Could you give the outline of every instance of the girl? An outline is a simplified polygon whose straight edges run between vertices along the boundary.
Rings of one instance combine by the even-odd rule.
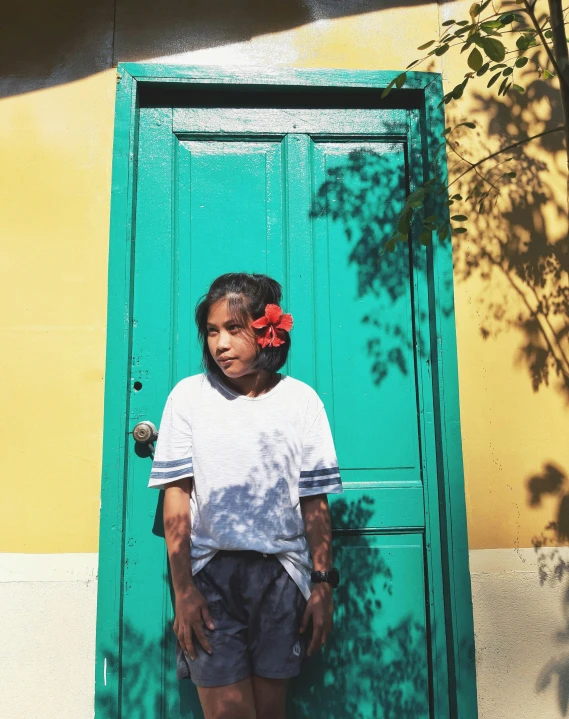
[[[183,379],[171,392],[162,417],[149,486],[165,489],[164,525],[174,591],[178,678],[191,678],[196,685],[206,719],[284,719],[287,680],[298,674],[304,657],[322,648],[331,629],[333,612],[332,589],[338,582],[338,573],[332,566],[331,529],[326,494],[343,491],[325,408],[315,392],[304,383],[278,373],[288,356],[292,318],[280,310],[281,285],[265,275],[233,273],[218,277],[196,309],[196,321],[203,348],[203,362],[206,372]]]

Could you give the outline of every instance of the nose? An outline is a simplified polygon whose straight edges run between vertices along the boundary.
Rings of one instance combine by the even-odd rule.
[[[230,335],[227,331],[221,330],[218,335],[217,345],[216,347],[216,351],[218,355],[222,354],[230,348]]]

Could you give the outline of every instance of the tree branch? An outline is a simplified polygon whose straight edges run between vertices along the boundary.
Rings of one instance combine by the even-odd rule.
[[[565,125],[562,125],[555,128],[547,130],[537,134],[516,142],[505,147],[472,164],[469,168],[462,173],[448,185],[449,188],[459,180],[480,165],[497,156],[505,152],[507,152],[531,141],[547,135],[565,130]]]
[[[565,143],[567,155],[567,165],[568,169],[567,186],[568,199],[569,197],[569,57],[567,45],[567,37],[564,24],[562,0],[548,0],[550,12],[550,25],[552,32],[554,53],[559,71],[560,81],[559,86],[565,126]]]
[[[569,87],[569,81],[566,74],[558,64],[555,56],[551,50],[535,14],[533,5],[528,0],[524,0],[524,4],[546,52],[550,60],[558,75],[560,82]],[[550,10],[551,25],[553,29],[553,18],[551,18],[551,8],[552,2],[560,2],[560,0],[549,0]]]

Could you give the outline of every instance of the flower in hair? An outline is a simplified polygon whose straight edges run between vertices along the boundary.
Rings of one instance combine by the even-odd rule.
[[[257,341],[262,348],[279,346],[285,343],[285,332],[289,332],[293,325],[293,319],[291,314],[284,314],[280,306],[273,304],[267,304],[265,308],[265,315],[252,322],[252,327],[264,331],[257,336]]]

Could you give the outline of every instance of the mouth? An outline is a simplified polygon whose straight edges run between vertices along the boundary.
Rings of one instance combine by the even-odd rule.
[[[228,357],[230,358],[220,358],[217,360],[218,364],[219,364],[224,367],[229,366],[230,363],[236,359],[232,357]]]

